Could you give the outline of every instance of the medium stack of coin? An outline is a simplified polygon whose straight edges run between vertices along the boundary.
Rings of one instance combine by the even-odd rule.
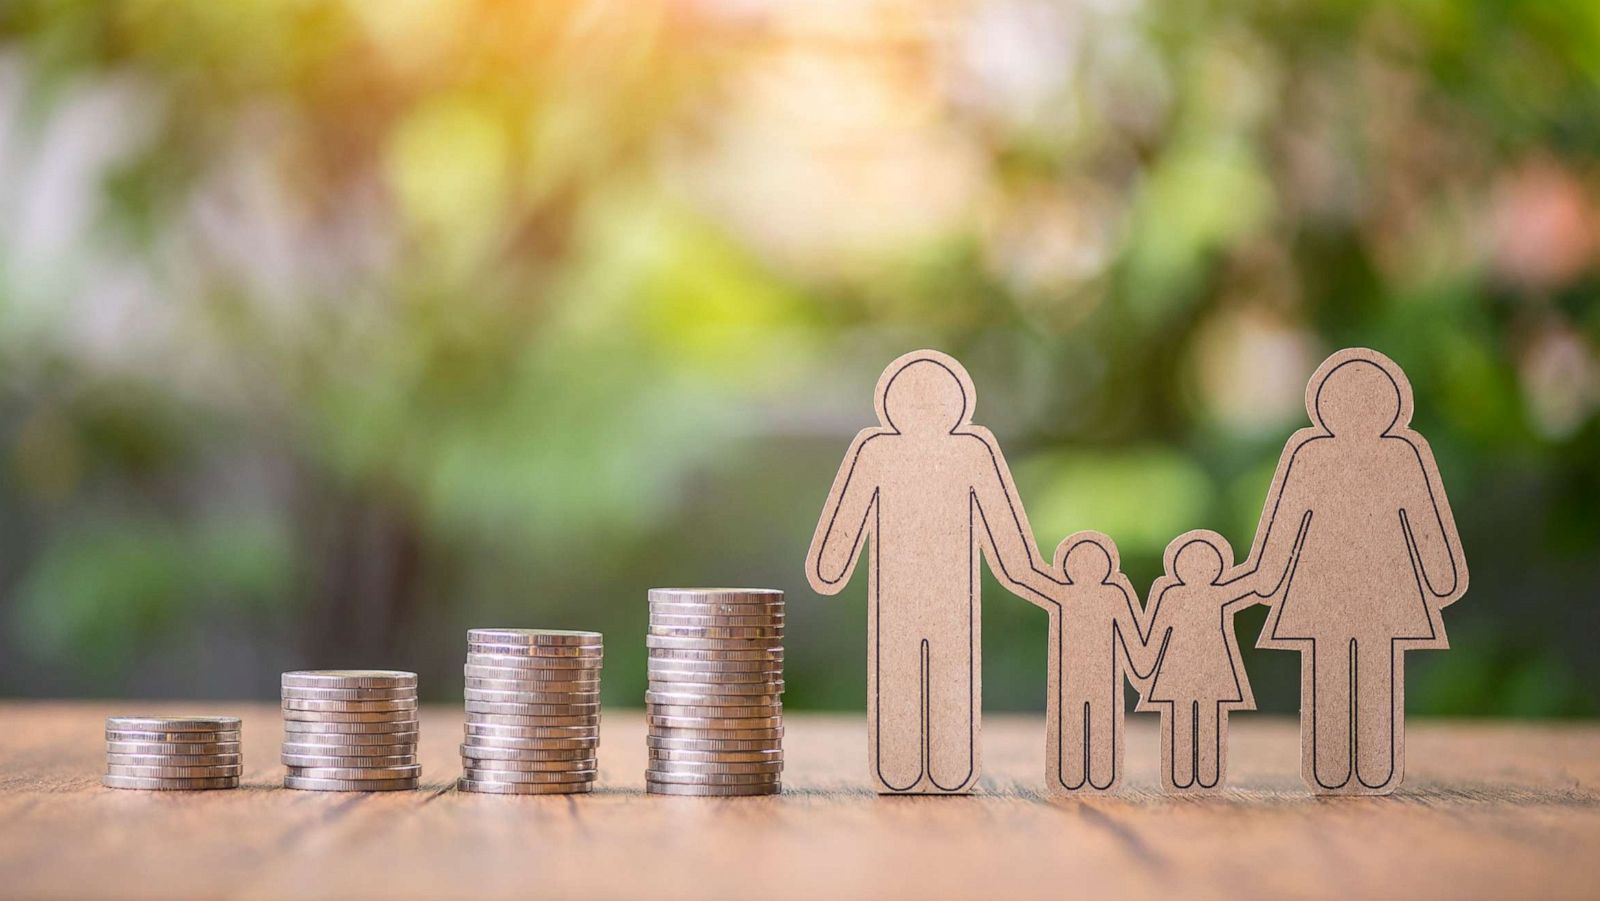
[[[761,589],[654,589],[649,592],[650,615],[647,705],[649,761],[645,775],[648,793],[700,796],[774,795],[781,792],[784,593]]]
[[[562,794],[591,792],[596,777],[600,711],[599,680],[603,657],[603,636],[596,632],[518,629],[471,629],[468,634],[468,652],[465,667],[465,737],[461,749],[464,773],[458,784],[463,791],[503,794]]]
[[[285,729],[281,760],[288,770],[284,783],[286,788],[331,791],[388,791],[416,789],[421,774],[416,754],[418,735],[417,674],[394,671],[290,671],[282,675],[282,709]]]
[[[215,716],[111,716],[106,720],[107,769],[101,783],[110,788],[155,790],[192,790],[238,788],[242,766],[240,748],[241,722],[237,717]]]

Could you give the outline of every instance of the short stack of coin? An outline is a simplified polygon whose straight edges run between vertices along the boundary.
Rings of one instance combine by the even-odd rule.
[[[647,705],[649,761],[645,775],[648,793],[700,796],[774,795],[781,792],[784,593],[759,589],[654,589],[649,592],[650,615]]]
[[[457,786],[464,791],[503,794],[562,794],[591,792],[596,775],[600,717],[599,680],[603,657],[603,636],[596,632],[518,629],[471,629],[468,634],[468,652],[465,667],[465,735],[461,750],[464,773]]]
[[[153,790],[192,790],[238,788],[242,768],[240,746],[241,722],[237,717],[215,716],[111,716],[106,720],[107,768],[101,784],[111,788]]]
[[[349,670],[286,672],[281,677],[284,731],[281,760],[287,769],[285,788],[331,791],[388,791],[416,789],[421,774],[416,754],[418,736],[417,679],[415,672]]]

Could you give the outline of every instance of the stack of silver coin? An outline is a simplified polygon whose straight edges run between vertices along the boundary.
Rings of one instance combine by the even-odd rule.
[[[781,792],[784,593],[761,589],[654,589],[649,592],[650,615],[647,705],[649,761],[645,775],[648,793],[699,796],[773,795]]]
[[[107,767],[101,783],[110,788],[153,790],[191,790],[238,788],[242,768],[240,746],[241,722],[237,717],[215,716],[111,716],[106,720]]]
[[[282,707],[285,729],[281,760],[287,769],[285,788],[331,791],[391,791],[416,789],[421,774],[416,754],[418,736],[417,677],[414,672],[349,670],[287,672],[282,675]]]
[[[599,680],[603,657],[603,636],[596,632],[518,629],[471,629],[468,634],[468,652],[465,667],[465,737],[461,749],[464,773],[458,784],[463,791],[503,794],[562,794],[591,792],[596,777],[600,711]]]

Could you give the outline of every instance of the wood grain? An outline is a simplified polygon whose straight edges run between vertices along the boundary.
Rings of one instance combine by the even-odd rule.
[[[789,716],[784,796],[712,801],[643,796],[643,723],[636,712],[607,713],[603,728],[600,792],[590,797],[508,798],[456,793],[460,709],[425,709],[421,745],[425,787],[414,793],[346,796],[278,789],[279,714],[273,705],[229,703],[170,704],[0,703],[0,897],[373,897],[750,898],[1151,897],[1595,897],[1600,881],[1600,726],[1416,722],[1408,733],[1410,771],[1400,791],[1388,798],[1313,798],[1300,782],[1297,728],[1290,720],[1244,715],[1234,724],[1229,789],[1206,798],[1173,797],[1158,791],[1155,717],[1129,716],[1126,777],[1121,795],[1051,800],[1041,791],[1042,717],[992,716],[984,733],[987,774],[972,797],[879,797],[861,771],[867,734],[860,716]],[[206,793],[145,793],[101,789],[104,715],[151,712],[225,712],[245,717],[245,789]]]

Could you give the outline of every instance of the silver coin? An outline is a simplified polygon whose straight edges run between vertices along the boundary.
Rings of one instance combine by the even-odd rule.
[[[107,753],[106,760],[108,765],[144,767],[174,767],[237,766],[241,765],[241,757],[238,753],[227,754],[186,755]]]
[[[417,722],[417,711],[413,709],[389,711],[363,712],[338,712],[285,709],[281,711],[284,721],[308,722],[323,724],[375,724],[410,723],[414,729]]]
[[[736,675],[783,675],[785,662],[780,659],[691,659],[674,656],[675,651],[653,651],[644,664],[650,668],[650,672],[692,672],[696,675],[706,671],[724,678]]]
[[[371,780],[394,779],[415,779],[419,777],[421,768],[419,764],[410,764],[385,767],[328,767],[288,765],[288,768],[296,778],[327,780]]]
[[[331,722],[323,720],[312,721],[308,720],[292,719],[286,717],[282,725],[284,732],[356,735],[382,733],[417,733],[419,725],[415,718],[390,721],[368,722]]]
[[[656,782],[646,781],[646,792],[650,794],[695,797],[738,797],[776,795],[781,794],[781,783],[777,782],[765,784],[737,785],[693,785]]]
[[[697,773],[666,771],[652,769],[646,771],[646,782],[703,785],[735,785],[768,784],[776,781],[780,777],[775,773],[739,774]]]
[[[758,661],[783,661],[784,653],[781,644],[746,642],[719,642],[725,647],[703,645],[706,640],[686,639],[669,639],[664,637],[646,635],[647,655],[652,660],[702,661],[711,662]]]
[[[294,671],[282,673],[281,685],[285,687],[326,688],[388,688],[417,687],[417,675],[413,672],[374,670],[320,670],[316,671]]]
[[[468,715],[470,720],[479,724],[502,726],[553,727],[578,727],[582,726],[591,727],[598,726],[600,718],[598,714],[590,715],[512,715],[474,712],[469,710]]]
[[[136,716],[107,716],[105,728],[107,732],[183,733],[197,732],[231,732],[238,733],[241,729],[241,721],[238,717],[226,716],[161,716],[140,715]]]
[[[497,758],[493,759],[481,758],[463,758],[464,765],[477,769],[491,767],[495,770],[501,771],[557,773],[593,772],[598,765],[595,757],[567,760],[526,760]]]
[[[481,723],[470,716],[464,726],[464,734],[469,741],[477,739],[491,739],[497,741],[517,740],[522,741],[591,741],[599,739],[597,726],[527,726]]]
[[[466,663],[463,668],[463,675],[468,679],[497,680],[519,682],[599,682],[601,675],[601,667],[585,668],[561,667],[553,668]]]
[[[576,681],[496,679],[483,678],[466,675],[463,686],[468,690],[493,691],[523,693],[536,692],[570,694],[598,694],[600,687],[599,679]]]
[[[343,780],[313,778],[287,774],[284,779],[285,788],[300,790],[332,791],[404,791],[417,789],[420,780],[414,778],[405,779]]]
[[[696,681],[692,679],[679,679],[659,678],[657,674],[651,674],[647,682],[648,690],[669,693],[686,693],[704,695],[781,696],[785,690],[785,683],[781,680],[762,682],[740,682]]]
[[[359,701],[374,700],[417,699],[417,690],[415,686],[395,688],[304,688],[284,685],[281,689],[281,698],[294,699],[332,701]]]
[[[369,759],[380,760],[393,757],[415,756],[417,747],[415,743],[376,745],[323,745],[285,742],[281,747],[282,757],[315,757],[362,761],[361,766]]]
[[[596,769],[578,770],[571,770],[560,772],[528,772],[512,770],[496,769],[476,765],[463,768],[464,778],[469,778],[475,781],[486,781],[520,783],[561,783],[591,781],[596,777]]]
[[[236,741],[208,743],[192,742],[175,743],[107,741],[107,754],[198,756],[213,755],[240,754],[241,743]]]
[[[464,777],[457,781],[457,786],[460,791],[467,792],[516,795],[543,795],[585,793],[590,793],[593,788],[593,781],[566,783],[523,783],[478,781]]]
[[[105,735],[107,741],[155,743],[200,743],[239,742],[241,733],[237,731],[181,732],[139,731],[125,730],[106,730]]]
[[[651,737],[674,739],[730,741],[764,741],[782,739],[784,731],[782,727],[763,729],[741,729],[694,727],[660,726],[651,727]]]
[[[649,622],[656,625],[694,627],[716,626],[737,627],[762,627],[781,626],[784,622],[784,613],[780,611],[765,613],[714,613],[679,607],[666,608],[653,606],[649,612]]]
[[[392,732],[357,734],[295,732],[285,734],[283,741],[285,745],[293,744],[311,747],[344,748],[362,748],[407,745],[415,746],[419,738],[419,732]]]
[[[209,778],[149,778],[108,775],[101,776],[101,784],[106,787],[117,789],[152,790],[204,790],[237,788],[240,783],[238,776]]]
[[[779,617],[785,615],[785,604],[746,604],[671,602],[655,602],[648,605],[649,613],[653,615],[678,616],[742,616]]]
[[[729,708],[736,707],[760,707],[781,709],[782,703],[781,695],[732,695],[703,692],[690,692],[668,691],[652,688],[645,693],[646,704],[677,706]],[[719,712],[711,715],[741,716],[746,714]],[[662,713],[672,713],[663,709]]]
[[[780,775],[784,767],[782,761],[770,762],[724,762],[711,763],[695,761],[678,761],[664,759],[652,756],[648,765],[650,772],[689,775]]]
[[[515,703],[467,700],[464,705],[466,711],[472,713],[510,715],[532,717],[562,717],[599,715],[600,703],[543,704],[527,703]]]
[[[652,602],[691,603],[781,603],[784,598],[784,591],[772,589],[719,588],[653,588],[648,590],[648,599]]]
[[[781,752],[781,737],[757,739],[690,738],[651,734],[646,737],[647,747],[653,751],[664,750],[687,752],[724,753],[729,752]]]
[[[586,706],[600,704],[598,691],[565,692],[547,691],[511,691],[469,687],[464,689],[464,700],[499,703],[554,705],[575,705]]]
[[[359,713],[382,712],[413,711],[417,709],[418,703],[414,698],[359,701],[330,701],[283,698],[280,705],[283,710],[330,713]]]
[[[781,627],[766,628],[748,627],[673,627],[649,625],[646,638],[664,638],[674,641],[719,642],[709,647],[735,647],[768,646],[782,643],[784,632]],[[735,642],[730,646],[721,642]]]
[[[468,642],[468,654],[482,654],[529,659],[577,659],[591,661],[597,664],[603,660],[604,653],[601,647],[522,645],[482,642]]]
[[[600,632],[556,630],[490,628],[468,629],[468,640],[473,643],[560,646],[599,647],[604,641]]]
[[[378,757],[312,756],[308,755],[292,754],[286,752],[280,755],[280,761],[284,766],[293,768],[303,773],[308,769],[330,768],[334,769],[349,768],[392,768],[418,765],[416,753],[401,755]]]
[[[461,757],[490,760],[525,760],[564,761],[587,759],[593,759],[596,754],[597,745],[575,748],[528,748],[491,746],[463,743],[460,747]]]
[[[725,731],[729,730],[742,732],[770,730],[782,728],[782,716],[720,717],[689,715],[682,716],[659,714],[647,714],[646,720],[650,726],[667,728],[712,731]]]
[[[569,657],[535,657],[523,655],[506,655],[491,653],[475,653],[469,651],[465,659],[466,665],[516,669],[535,673],[558,670],[571,670],[586,673],[598,674],[603,665],[603,658]]]
[[[653,682],[681,682],[695,684],[738,687],[747,691],[753,686],[758,688],[763,685],[781,685],[784,681],[783,671],[779,669],[752,671],[736,671],[732,672],[708,670],[700,670],[678,667],[661,667],[650,665],[647,669],[647,679]]]
[[[779,719],[782,714],[782,704],[737,706],[693,705],[671,705],[652,702],[647,702],[646,707],[647,714],[654,717],[715,720],[719,721]],[[732,726],[736,728],[764,728],[768,726],[741,723]]]
[[[748,750],[742,751],[710,751],[680,750],[664,748],[649,748],[649,760],[668,761],[690,763],[782,763],[783,753],[781,749]]]
[[[142,778],[163,779],[183,779],[236,777],[240,775],[242,768],[238,765],[196,766],[132,766],[113,764],[107,764],[106,775]]]

